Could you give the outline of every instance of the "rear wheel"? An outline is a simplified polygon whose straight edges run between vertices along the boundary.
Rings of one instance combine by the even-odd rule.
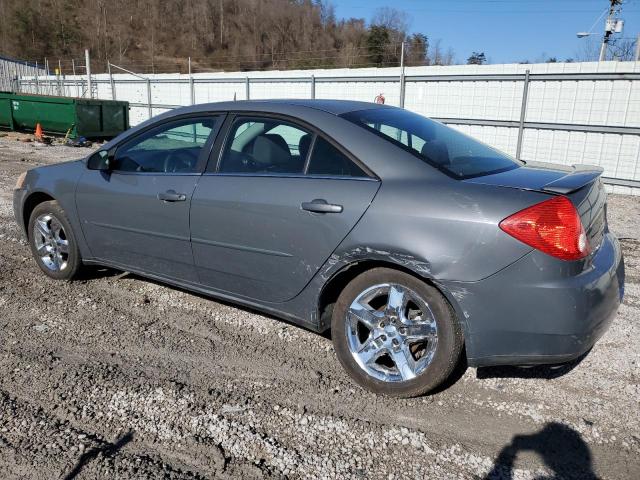
[[[81,266],[81,259],[73,231],[64,211],[56,201],[47,201],[36,206],[31,214],[28,227],[30,248],[37,264],[42,271],[51,278],[62,280],[71,280],[76,276]]]
[[[376,268],[359,275],[344,289],[335,306],[332,319],[332,336],[338,358],[350,375],[362,386],[376,393],[401,397],[417,396],[432,390],[442,383],[453,371],[460,357],[463,341],[459,325],[450,305],[437,289],[406,273],[386,268]]]

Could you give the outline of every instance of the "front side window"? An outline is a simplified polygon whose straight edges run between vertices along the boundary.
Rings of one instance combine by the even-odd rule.
[[[523,163],[447,126],[405,110],[382,108],[350,112],[342,116],[348,120],[388,140],[413,154],[422,160],[456,178],[467,178],[496,173],[516,168]]]
[[[177,120],[150,130],[126,143],[116,151],[112,170],[130,172],[165,173],[194,173],[198,171],[198,162],[201,150],[214,130],[216,122],[216,117],[207,117],[203,118],[193,118]]]
[[[302,174],[303,172],[312,137],[311,133],[299,127],[278,119],[240,117],[235,120],[231,128],[221,160],[219,173],[295,174]]]

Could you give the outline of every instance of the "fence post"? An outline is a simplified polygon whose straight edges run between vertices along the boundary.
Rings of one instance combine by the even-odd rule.
[[[10,76],[8,64],[6,64],[2,63],[2,71],[0,75],[0,89],[9,91],[10,89],[9,85],[10,83]]]
[[[45,56],[44,64],[45,72],[45,82],[43,85],[43,89],[45,93],[49,93],[50,94],[51,85],[49,75],[50,75],[49,70],[48,60]]]
[[[111,90],[112,100],[116,100],[116,92],[115,85],[111,70],[111,66],[110,61],[107,62],[108,68],[108,72]]]
[[[93,97],[92,92],[91,69],[90,64],[90,59],[89,50],[85,48],[85,62],[87,81],[88,97],[91,98]]]
[[[39,94],[39,85],[38,72],[39,70],[38,63],[36,60],[35,65],[36,66],[35,73],[35,88],[36,94]]]
[[[315,76],[313,73],[311,76],[311,99],[315,99],[316,97],[316,87]]]
[[[148,110],[149,119],[150,117],[151,119],[153,115],[152,110],[152,99],[151,86],[151,82],[149,78],[146,79],[147,89]]]
[[[250,80],[248,76],[245,79],[246,98],[246,100],[250,100]]]
[[[526,116],[529,83],[530,70],[526,70],[523,88],[522,101],[521,107],[519,127],[516,152],[516,157],[519,161],[521,157],[524,127]]]
[[[20,67],[19,78],[19,91],[21,94],[24,90],[23,85],[23,78],[27,76],[29,72],[28,73],[27,66],[28,68],[28,64],[25,60],[25,65]]]
[[[74,82],[76,89],[76,97],[80,97],[80,89],[77,77],[76,76],[75,59],[72,58],[72,71],[74,78]]]
[[[405,102],[405,86],[406,84],[405,77],[404,58],[405,42],[402,42],[401,47],[401,62],[400,85],[400,108],[404,108]]]
[[[194,80],[192,75],[191,62],[191,57],[188,58],[188,62],[190,93],[190,97],[191,105],[195,105],[195,97]]]
[[[63,95],[63,89],[64,79],[62,74],[61,61],[62,60],[58,59],[58,95],[61,96]]]

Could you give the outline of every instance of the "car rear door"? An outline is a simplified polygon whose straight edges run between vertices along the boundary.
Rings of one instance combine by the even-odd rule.
[[[238,117],[231,122],[218,162],[213,162],[200,180],[194,193],[191,210],[191,236],[195,262],[201,283],[211,288],[260,301],[279,302],[291,299],[301,291],[365,212],[379,188],[379,181],[359,165],[337,146],[312,132],[309,128],[288,120],[269,117]]]
[[[196,283],[197,279],[190,242],[189,213],[193,191],[207,161],[213,140],[221,123],[220,116],[199,115],[165,122],[147,130],[118,146],[109,171],[87,170],[80,179],[76,192],[76,202],[84,235],[95,258],[117,266]]]

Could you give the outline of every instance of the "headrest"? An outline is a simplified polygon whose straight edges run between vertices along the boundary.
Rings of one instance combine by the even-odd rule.
[[[312,136],[311,134],[305,134],[300,138],[299,145],[299,153],[301,158],[305,159],[307,156],[310,147]]]
[[[252,150],[252,154],[255,160],[259,163],[267,165],[277,165],[289,163],[291,156],[287,143],[282,136],[275,134],[264,134],[256,137],[253,142]]]

